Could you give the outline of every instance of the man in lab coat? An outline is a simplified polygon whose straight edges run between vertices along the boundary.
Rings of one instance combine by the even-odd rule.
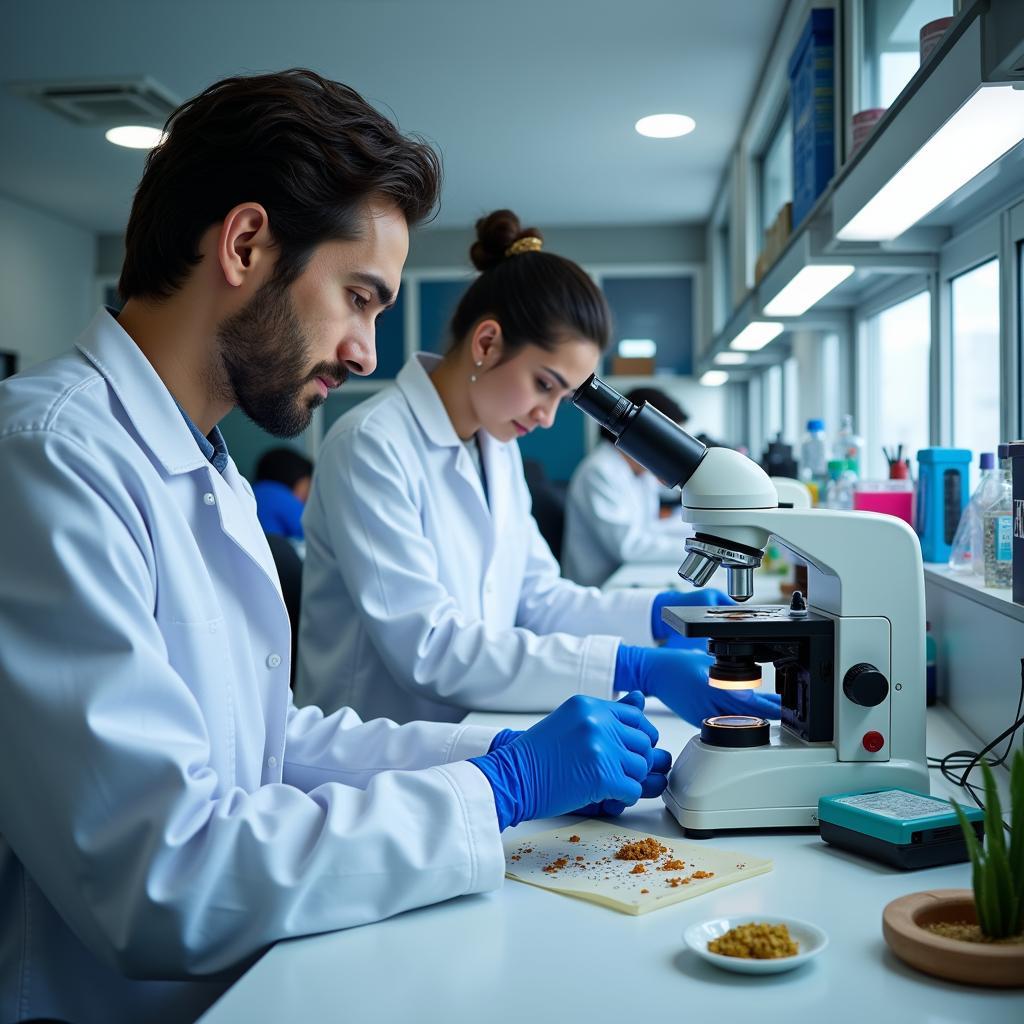
[[[660,518],[659,511],[661,487],[658,480],[641,465],[614,446],[614,436],[602,429],[601,439],[573,473],[567,492],[562,561],[563,574],[579,584],[599,586],[625,562],[680,563],[685,556],[684,541],[693,531],[682,520],[678,507],[668,518]],[[689,417],[670,395],[652,387],[639,387],[624,396],[637,405],[649,403],[682,427]]]
[[[346,708],[327,718],[316,708],[295,709],[288,690],[290,625],[249,485],[237,474],[216,424],[235,405],[277,436],[298,434],[332,387],[375,368],[374,319],[395,300],[411,225],[429,215],[439,191],[439,165],[430,147],[406,138],[352,90],[307,71],[218,82],[172,115],[167,141],[150,153],[127,228],[121,314],[101,310],[70,353],[0,384],[0,454],[5,470],[0,517],[0,1021],[191,1021],[256,957],[276,940],[362,924],[452,896],[496,888],[504,875],[501,828],[594,803],[605,812],[662,791],[669,761],[635,694],[618,703],[576,696],[524,733],[434,723],[363,722]]]

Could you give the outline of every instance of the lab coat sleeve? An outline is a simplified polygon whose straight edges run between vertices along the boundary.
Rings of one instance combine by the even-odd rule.
[[[266,784],[250,792],[217,778],[209,762],[211,739],[191,688],[170,666],[167,645],[154,617],[157,588],[153,540],[115,460],[46,431],[25,431],[0,438],[5,480],[0,496],[0,625],[0,803],[4,836],[33,879],[86,946],[130,977],[185,978],[236,968],[279,939],[363,924],[458,894],[495,889],[501,882],[504,864],[492,793],[484,776],[468,761],[418,771],[380,770],[361,789],[329,782],[307,792],[286,784]]]
[[[365,722],[349,707],[326,716],[315,704],[298,710],[293,704],[289,709],[284,770],[284,781],[307,792],[325,782],[333,781],[364,789],[377,773],[389,770],[415,770],[464,760],[487,753],[497,730],[489,727],[429,722],[413,722],[400,726],[386,718]]]
[[[685,540],[692,532],[677,512],[670,518],[645,521],[638,519],[632,505],[621,500],[618,481],[592,464],[586,478],[587,487],[583,493],[587,502],[587,522],[596,542],[615,563],[622,564],[633,562],[654,562],[681,563],[685,557]]]
[[[573,634],[548,632],[544,637],[525,627],[490,628],[482,619],[468,617],[441,580],[435,547],[424,532],[417,501],[397,450],[374,430],[354,427],[330,439],[320,451],[318,471],[310,501],[319,503],[316,509],[329,550],[319,556],[332,560],[361,614],[367,633],[396,681],[414,694],[469,709],[532,712],[551,710],[575,693],[611,697],[618,636]]]

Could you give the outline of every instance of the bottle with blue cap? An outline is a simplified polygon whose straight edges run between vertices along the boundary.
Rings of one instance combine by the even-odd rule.
[[[823,487],[828,475],[828,446],[824,420],[815,418],[807,421],[807,432],[801,444],[801,457],[800,476],[805,482],[811,481]]]

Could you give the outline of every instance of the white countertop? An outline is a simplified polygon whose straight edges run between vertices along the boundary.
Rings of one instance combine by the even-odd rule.
[[[278,944],[259,961],[200,1019],[205,1024],[248,1022],[395,1021],[435,1024],[461,1022],[618,1024],[643,1018],[684,1024],[725,1021],[789,1022],[795,1020],[884,1024],[906,1020],[926,1024],[981,1024],[1024,1020],[1024,990],[985,990],[944,982],[916,972],[891,955],[881,936],[881,911],[892,898],[924,889],[968,887],[971,873],[967,863],[906,873],[835,850],[812,833],[758,833],[721,836],[707,841],[724,849],[773,858],[773,871],[638,917],[507,880],[497,892],[452,900],[367,926]],[[788,974],[750,976],[724,972],[687,951],[681,936],[688,925],[720,916],[764,913],[804,918],[825,929],[830,947],[816,959]],[[936,756],[978,742],[947,709],[928,711],[928,753]],[[682,831],[658,799],[643,802],[619,818],[623,825],[657,835],[680,837]],[[694,729],[667,712],[651,708],[665,747],[677,754]],[[540,716],[471,714],[469,722],[524,728]],[[524,838],[572,820],[563,818],[524,823],[514,831]],[[953,792],[936,771],[931,773],[932,793],[945,796]]]

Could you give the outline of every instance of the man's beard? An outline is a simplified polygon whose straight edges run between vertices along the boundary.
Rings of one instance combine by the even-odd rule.
[[[296,315],[288,287],[272,279],[262,286],[243,308],[220,324],[217,332],[218,352],[224,373],[218,374],[228,395],[252,421],[272,435],[287,438],[296,436],[308,427],[314,409],[325,400],[319,393],[310,398],[302,398],[303,388],[319,374],[342,383],[348,372],[341,364],[323,362],[307,370],[311,344]]]

